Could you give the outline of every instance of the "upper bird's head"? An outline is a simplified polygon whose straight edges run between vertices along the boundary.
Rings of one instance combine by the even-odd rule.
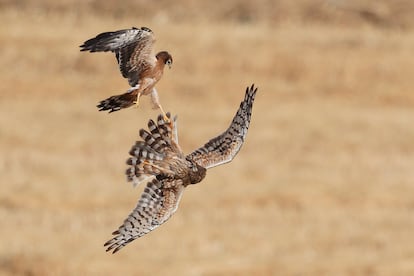
[[[161,61],[171,69],[171,66],[173,62],[172,56],[166,51],[163,51],[159,52],[156,56],[157,60],[161,59]]]

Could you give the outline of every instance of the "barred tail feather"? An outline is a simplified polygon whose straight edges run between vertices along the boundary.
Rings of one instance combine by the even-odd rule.
[[[161,171],[151,167],[154,163],[154,161],[158,161],[163,160],[164,156],[155,151],[147,145],[142,141],[138,141],[132,148],[129,152],[131,156],[127,161],[127,165],[130,167],[126,170],[127,182],[133,182],[133,185],[136,186],[144,181],[148,179],[153,175]]]
[[[161,115],[158,116],[156,124],[153,120],[149,120],[148,124],[148,128],[151,134],[155,139],[159,140],[159,139],[163,140],[166,144],[170,144],[172,137],[172,131],[171,114],[167,111],[166,115],[170,122],[166,122],[163,116]],[[145,141],[146,137],[141,136]]]
[[[167,176],[172,175],[174,171],[171,171],[169,162],[164,161],[168,153],[166,152],[171,152],[171,136],[172,130],[168,123],[164,121],[162,114],[158,118],[158,124],[151,120],[148,123],[149,132],[143,129],[140,130],[139,134],[143,141],[137,141],[131,149],[129,153],[131,157],[127,161],[128,168],[126,171],[127,181],[130,182],[135,186],[145,181],[152,179],[151,176],[156,176],[160,175]],[[167,117],[170,118],[171,114],[167,113]]]

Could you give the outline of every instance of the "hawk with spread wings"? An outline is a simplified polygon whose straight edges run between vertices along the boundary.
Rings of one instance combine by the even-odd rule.
[[[81,51],[100,52],[105,52],[110,51],[115,53],[122,76],[127,79],[131,88],[122,94],[113,96],[101,101],[97,106],[100,111],[107,111],[112,112],[135,105],[139,105],[140,96],[150,94],[154,108],[159,108],[165,116],[165,113],[160,103],[157,91],[155,86],[162,76],[166,64],[171,68],[173,60],[171,55],[165,51],[161,51],[155,55],[153,49],[155,38],[153,31],[146,27],[137,28],[133,28],[98,34],[97,36],[86,41],[81,46]]]
[[[166,114],[168,121],[160,114],[157,121],[149,120],[148,125],[148,130],[141,129],[139,133],[142,140],[135,143],[129,152],[131,156],[126,162],[129,166],[126,172],[127,180],[135,185],[146,182],[146,186],[136,207],[119,228],[113,233],[114,237],[105,243],[106,251],[116,252],[132,241],[150,232],[165,222],[175,213],[184,190],[189,184],[196,184],[203,180],[206,175],[206,170],[231,161],[239,151],[246,137],[251,118],[252,108],[257,90],[253,85],[246,89],[245,97],[241,104],[228,129],[220,135],[212,139],[203,146],[188,155],[183,153],[178,143],[177,125],[176,116],[172,121],[170,113]]]

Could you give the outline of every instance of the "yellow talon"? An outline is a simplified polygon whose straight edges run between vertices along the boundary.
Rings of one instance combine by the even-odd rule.
[[[170,123],[171,121],[167,116],[161,105],[158,105],[160,110],[161,110],[161,111],[163,115],[164,120],[166,123]]]
[[[139,106],[140,100],[140,94],[138,94],[136,99],[133,103],[136,108],[140,107]]]

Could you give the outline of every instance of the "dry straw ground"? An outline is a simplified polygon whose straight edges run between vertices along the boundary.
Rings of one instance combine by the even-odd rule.
[[[114,1],[0,1],[0,94],[0,275],[256,275],[414,275],[414,59],[413,4],[409,1],[229,1],[218,6],[215,2],[169,1],[124,1],[126,6],[120,6]],[[174,64],[158,85],[162,103],[165,108],[179,115],[179,132],[183,149],[188,152],[226,128],[243,95],[244,88],[254,82],[260,87],[247,140],[234,162],[210,171],[202,183],[188,188],[174,217],[154,232],[134,242],[115,255],[106,254],[103,244],[135,205],[140,191],[126,184],[124,174],[127,153],[140,128],[156,115],[145,98],[140,109],[130,109],[109,115],[97,112],[95,105],[97,101],[127,88],[127,83],[120,77],[113,55],[80,53],[77,48],[84,40],[102,31],[131,27],[147,26],[155,30],[158,40],[155,48],[168,50],[174,55]]]

